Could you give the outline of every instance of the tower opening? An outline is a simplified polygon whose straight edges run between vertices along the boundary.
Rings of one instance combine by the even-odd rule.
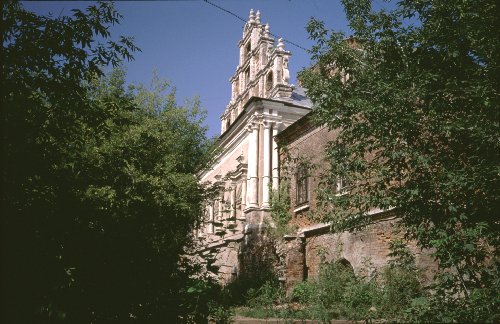
[[[273,72],[271,71],[267,74],[266,81],[266,87],[265,85],[266,91],[266,95],[270,95],[270,91],[272,90],[273,86]]]
[[[250,40],[245,47],[244,56],[245,61],[249,56],[251,52],[251,45]]]

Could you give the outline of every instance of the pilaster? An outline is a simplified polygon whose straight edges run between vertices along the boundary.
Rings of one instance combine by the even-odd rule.
[[[231,223],[232,221],[233,223],[236,218],[236,187],[237,187],[235,183],[233,183],[230,189],[230,215]]]
[[[248,127],[249,134],[248,139],[248,162],[247,185],[247,204],[246,208],[258,208],[258,143],[258,138],[259,126],[256,122],[252,122]]]
[[[272,185],[272,189],[274,190],[278,190],[279,182],[279,153],[278,146],[276,140],[276,136],[278,135],[279,131],[280,123],[274,123],[272,131]]]
[[[223,201],[220,197],[218,200],[218,203],[217,216],[216,218],[218,222],[221,222],[223,219]]]
[[[263,164],[262,193],[262,208],[269,208],[270,189],[269,185],[271,173],[271,154],[270,150],[271,146],[271,122],[264,122],[263,127],[264,127],[263,140]]]
[[[210,233],[214,233],[214,214],[213,205],[211,202],[208,206],[209,221],[208,226],[207,232]]]

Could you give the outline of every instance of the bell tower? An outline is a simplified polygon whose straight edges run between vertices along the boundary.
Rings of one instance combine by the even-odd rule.
[[[207,201],[204,216],[195,234],[198,239],[200,246],[196,253],[221,281],[228,283],[235,279],[245,263],[246,249],[264,235],[266,226],[271,223],[271,192],[278,189],[280,157],[276,135],[311,111],[312,104],[301,87],[289,85],[288,63],[291,53],[285,49],[282,39],[278,39],[276,44],[269,31],[269,25],[261,23],[261,13],[251,10],[248,20],[245,24],[242,39],[238,42],[239,54],[239,62],[235,73],[230,79],[232,91],[229,103],[221,117],[222,133],[217,142],[217,153],[212,162],[200,174],[200,182],[214,184],[219,189]]]
[[[234,75],[230,79],[232,90],[230,101],[221,117],[221,133],[226,132],[244,109],[246,104],[251,97],[256,97],[272,99],[285,98],[290,98],[292,94],[293,89],[289,83],[290,74],[288,68],[288,63],[291,53],[285,50],[283,39],[279,38],[277,46],[274,46],[274,38],[270,35],[269,24],[262,24],[260,13],[250,10],[249,18],[244,27],[242,39],[238,43],[240,54],[239,64]]]

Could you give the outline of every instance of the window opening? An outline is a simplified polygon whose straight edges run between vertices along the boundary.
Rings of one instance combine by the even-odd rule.
[[[245,86],[248,86],[250,82],[250,67],[248,67],[245,71]]]
[[[354,275],[354,270],[352,264],[347,260],[344,258],[339,259],[341,260],[336,261],[336,264],[342,267],[353,275]]]
[[[251,44],[249,41],[245,47],[245,60],[249,57],[251,50]]]
[[[349,187],[349,183],[346,177],[338,177],[337,180],[336,189],[336,193],[339,195],[347,193],[348,187]]]
[[[273,75],[272,71],[267,74],[266,83],[266,89],[268,95],[269,93],[273,87]]]
[[[308,175],[307,168],[303,166],[300,166],[296,174],[296,204],[299,205],[304,204],[308,202]]]

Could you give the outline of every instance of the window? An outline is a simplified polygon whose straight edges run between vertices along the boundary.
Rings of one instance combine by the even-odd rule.
[[[349,184],[346,178],[344,177],[338,177],[337,180],[336,189],[335,191],[337,195],[339,195],[346,194],[349,188]]]
[[[266,91],[268,95],[270,91],[273,87],[273,75],[272,71],[268,73],[266,81]]]
[[[245,47],[244,56],[245,61],[248,58],[251,52],[251,44],[249,41]]]
[[[300,167],[297,172],[296,175],[296,205],[301,205],[307,203],[309,199],[308,188],[308,175],[307,168],[305,167]]]
[[[237,78],[236,80],[235,78],[234,85],[235,85],[234,88],[234,97],[236,98],[239,94],[240,83],[239,82],[239,78]]]
[[[245,87],[249,87],[248,86],[250,82],[250,67],[248,67],[245,72]]]

